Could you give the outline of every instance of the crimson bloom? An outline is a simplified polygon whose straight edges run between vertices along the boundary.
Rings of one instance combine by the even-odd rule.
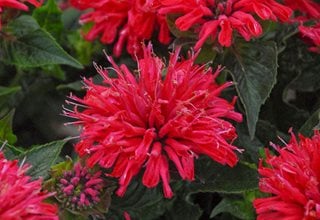
[[[138,74],[136,78],[125,65],[117,66],[109,55],[108,58],[117,74],[117,78],[108,77],[108,71],[100,67],[95,67],[104,80],[104,85],[96,85],[90,80],[85,80],[87,92],[83,99],[71,96],[72,100],[76,101],[74,110],[65,110],[65,115],[78,120],[72,123],[82,125],[81,140],[75,147],[80,156],[87,158],[87,165],[91,167],[97,164],[112,171],[106,175],[119,178],[119,186],[117,193],[120,197],[124,194],[130,182],[139,172],[143,172],[142,183],[149,188],[156,187],[161,180],[165,198],[170,198],[173,194],[170,187],[169,162],[170,160],[183,180],[194,181],[194,159],[202,154],[207,155],[220,164],[226,164],[232,167],[236,164],[238,159],[235,150],[240,150],[231,143],[237,136],[234,126],[226,119],[241,122],[242,115],[234,111],[235,98],[231,103],[219,96],[221,91],[233,83],[227,82],[221,85],[216,84],[214,80],[220,72],[219,68],[213,73],[210,68],[194,64],[196,56],[192,55],[189,59],[179,61],[179,48],[172,54],[167,68],[160,58],[153,56],[151,45],[143,48],[144,57],[138,60]],[[164,71],[166,76],[162,78]]]
[[[103,44],[110,44],[116,41],[113,52],[115,56],[120,56],[124,45],[126,44],[126,47],[129,54],[134,55],[141,51],[142,41],[151,39],[152,35],[156,29],[159,30],[158,38],[161,43],[168,44],[170,40],[169,30],[164,16],[159,14],[156,10],[159,4],[157,0],[125,0],[121,1],[115,0],[100,0],[96,1],[86,0],[71,0],[71,4],[75,7],[82,10],[88,9],[92,9],[91,11],[81,16],[80,21],[82,23],[87,23],[92,22],[93,26],[85,37],[90,42],[101,35],[100,39]]]
[[[258,215],[258,220],[280,219],[301,220],[313,220],[320,219],[320,193],[319,189],[320,177],[320,134],[317,130],[312,138],[307,138],[301,135],[299,136],[300,140],[299,142],[293,134],[290,141],[283,149],[278,146],[274,146],[279,154],[278,156],[272,155],[266,150],[265,166],[261,160],[258,170],[261,176],[259,184],[259,188],[263,192],[272,194],[269,197],[256,199],[253,203]]]
[[[35,6],[35,7],[39,7],[42,3],[42,1],[36,0],[1,0],[0,3],[0,15],[3,11],[3,8],[14,8],[19,10],[28,11],[28,6],[23,3],[25,2],[29,3],[31,4]],[[0,21],[0,30],[1,28],[1,19]]]
[[[41,191],[41,180],[39,179],[31,182],[31,177],[24,175],[28,168],[27,164],[19,167],[17,160],[12,161],[6,160],[2,152],[0,152],[0,219],[7,220],[18,220],[22,219],[27,220],[58,220],[57,209],[54,205],[43,202],[43,200],[47,198],[52,195]]]
[[[169,15],[172,14],[177,14],[180,16],[176,19],[175,24],[182,32],[192,28],[195,32],[199,34],[199,38],[195,46],[195,49],[199,49],[207,39],[216,40],[218,37],[218,42],[221,46],[230,47],[232,43],[232,36],[234,31],[241,35],[247,42],[253,37],[259,37],[262,33],[262,28],[258,21],[252,15],[256,15],[265,20],[275,20],[287,21],[291,14],[291,9],[278,3],[274,0],[241,0],[237,1],[233,0],[164,0],[159,0],[162,5],[158,13]]]

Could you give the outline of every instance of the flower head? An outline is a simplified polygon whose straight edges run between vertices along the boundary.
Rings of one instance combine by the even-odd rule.
[[[62,177],[58,180],[56,185],[57,197],[63,204],[63,206],[72,210],[80,211],[85,210],[92,207],[100,201],[101,191],[103,187],[103,181],[101,177],[101,171],[94,173],[90,173],[87,168],[82,166],[80,163],[76,163],[73,170],[64,171]]]
[[[162,5],[158,13],[168,15],[173,14],[177,14],[180,16],[176,19],[175,24],[180,31],[185,31],[191,29],[198,33],[199,37],[194,49],[200,49],[207,39],[215,40],[218,39],[218,43],[222,46],[228,47],[231,46],[233,33],[236,32],[242,36],[247,42],[253,37],[259,37],[262,33],[262,28],[261,26],[254,16],[255,14],[264,20],[276,20],[287,21],[291,14],[291,9],[280,4],[273,0],[241,0],[237,1],[233,0],[220,0],[216,1],[212,0],[159,0]]]
[[[283,149],[276,145],[275,147],[279,155],[272,155],[266,150],[267,156],[264,166],[261,160],[258,170],[261,176],[259,184],[259,188],[263,192],[272,194],[269,197],[256,199],[253,203],[258,215],[258,220],[281,219],[304,220],[313,220],[320,219],[320,191],[319,187],[320,179],[320,134],[317,130],[312,138],[307,138],[300,135],[300,140],[299,142],[293,134],[290,141]]]
[[[22,219],[27,220],[41,219],[50,220],[57,220],[58,218],[56,214],[57,210],[56,206],[44,202],[42,201],[52,195],[41,191],[41,187],[42,181],[39,179],[31,182],[31,177],[24,175],[28,168],[27,164],[19,167],[17,160],[12,161],[5,159],[5,158],[2,152],[0,152],[0,219],[7,220],[18,220]]]
[[[125,0],[121,1],[115,0],[100,0],[96,1],[86,0],[71,0],[72,5],[77,8],[83,10],[91,8],[91,11],[81,16],[80,23],[85,23],[92,22],[93,26],[84,38],[91,41],[100,36],[101,43],[110,44],[116,41],[113,52],[115,56],[120,56],[125,43],[129,54],[134,55],[140,52],[142,47],[142,41],[151,39],[152,35],[156,29],[159,31],[158,38],[161,43],[165,44],[169,43],[170,39],[169,30],[164,16],[157,13],[158,0]]]
[[[108,58],[117,74],[117,78],[110,78],[106,69],[96,67],[104,81],[103,85],[96,85],[90,80],[85,80],[87,92],[83,99],[72,96],[70,97],[77,102],[73,111],[65,111],[66,115],[78,120],[72,123],[82,125],[81,141],[76,145],[76,150],[81,157],[87,156],[87,164],[91,166],[98,164],[105,168],[113,168],[109,176],[119,178],[118,195],[123,195],[132,179],[140,172],[144,173],[142,179],[143,184],[148,187],[156,187],[161,180],[165,197],[170,198],[173,194],[170,187],[169,162],[171,160],[182,179],[192,181],[194,178],[194,159],[202,154],[207,155],[219,163],[234,166],[238,159],[234,151],[238,149],[230,143],[237,137],[234,126],[226,119],[240,122],[242,118],[241,114],[234,112],[235,99],[230,103],[219,96],[222,90],[231,85],[230,81],[218,86],[214,81],[219,73],[219,68],[214,74],[210,68],[194,64],[195,56],[179,61],[179,49],[171,55],[167,68],[159,58],[153,55],[151,45],[143,48],[144,56],[138,60],[138,76],[136,77],[125,65],[117,66],[110,56]],[[166,77],[161,76],[166,71]],[[84,109],[80,109],[81,105]]]

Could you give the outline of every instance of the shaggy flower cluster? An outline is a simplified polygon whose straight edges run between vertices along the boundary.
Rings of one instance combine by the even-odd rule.
[[[36,0],[1,0],[0,3],[0,15],[3,11],[3,8],[14,8],[19,10],[28,11],[28,6],[23,3],[25,2],[29,3],[31,4],[35,6],[35,7],[39,7],[42,3],[42,1]],[[0,31],[1,29],[1,17],[0,19]]]
[[[289,143],[283,149],[278,146],[274,146],[279,154],[278,156],[272,155],[267,151],[267,157],[264,165],[261,160],[258,171],[262,177],[259,183],[259,189],[263,192],[272,194],[269,197],[256,199],[254,203],[258,216],[258,220],[282,219],[301,220],[313,220],[320,219],[320,191],[319,187],[320,181],[320,133],[316,132],[312,138],[307,138],[300,135],[300,141],[298,141],[293,134]]]
[[[17,160],[12,161],[6,160],[2,152],[0,152],[0,219],[7,220],[33,220],[37,219],[41,220],[58,220],[57,211],[56,206],[44,202],[42,201],[52,195],[42,192],[41,191],[41,180],[31,181],[31,177],[24,175],[28,168],[29,167],[25,165],[20,168]]]
[[[91,11],[81,16],[80,23],[87,23],[92,22],[93,26],[86,35],[86,39],[90,41],[100,36],[101,43],[110,44],[116,41],[113,52],[115,56],[120,56],[125,45],[129,54],[134,55],[140,52],[142,41],[145,40],[151,39],[152,35],[157,28],[158,32],[158,39],[161,43],[165,44],[169,43],[170,39],[169,30],[166,21],[165,16],[158,14],[157,10],[158,4],[157,0],[125,0],[121,1],[117,0],[100,0],[96,1],[86,0],[70,0],[73,6],[81,10],[92,9]]]
[[[87,168],[82,166],[80,163],[76,163],[73,170],[65,171],[62,176],[58,181],[57,186],[56,184],[57,197],[63,204],[64,207],[68,207],[72,210],[76,210],[78,211],[85,210],[92,207],[100,201],[101,191],[103,187],[103,181],[101,177],[101,171],[94,173],[89,173]]]
[[[241,35],[247,42],[253,37],[259,37],[262,33],[262,28],[261,26],[254,16],[256,15],[264,20],[271,20],[275,21],[279,20],[283,22],[288,21],[292,12],[290,8],[278,3],[274,0],[190,0],[159,0],[162,5],[159,10],[160,14],[167,14],[165,15],[175,14],[179,15],[174,24],[182,31],[186,31],[191,29],[199,34],[199,38],[195,46],[195,50],[201,48],[205,41],[209,39],[213,41],[217,40],[220,45],[227,47],[231,46],[233,33],[234,31]]]
[[[74,111],[66,110],[65,114],[78,120],[72,123],[82,125],[81,141],[76,145],[76,150],[81,157],[86,157],[88,166],[92,167],[96,164],[112,170],[109,176],[119,178],[119,186],[117,193],[120,197],[124,194],[130,182],[138,173],[143,172],[142,183],[149,188],[155,187],[162,180],[164,195],[168,198],[172,197],[173,193],[170,186],[169,161],[174,165],[182,179],[190,181],[194,180],[194,160],[200,155],[207,155],[218,163],[233,166],[237,163],[238,159],[234,151],[239,150],[231,143],[237,136],[234,126],[228,121],[233,120],[238,122],[242,121],[242,116],[234,111],[235,98],[231,103],[219,96],[221,91],[232,84],[229,82],[219,85],[214,82],[219,73],[220,69],[214,72],[209,68],[194,64],[196,56],[192,56],[185,60],[179,60],[179,49],[171,55],[167,68],[160,58],[153,56],[151,45],[143,48],[144,57],[138,60],[138,76],[136,77],[125,65],[117,66],[109,56],[108,58],[117,74],[117,78],[109,77],[107,69],[96,68],[104,80],[104,85],[96,85],[90,80],[85,80],[87,92],[83,99],[72,96],[70,98],[76,101]],[[162,77],[166,71],[166,77]]]

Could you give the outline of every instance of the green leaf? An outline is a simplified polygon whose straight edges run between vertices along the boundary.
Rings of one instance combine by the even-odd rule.
[[[1,141],[0,139],[0,145],[1,149],[3,147],[2,151],[3,151],[6,158],[11,160],[16,159],[17,159],[18,156],[24,152],[23,149],[21,149],[9,144],[5,141]]]
[[[170,209],[170,210],[165,213],[165,215],[164,219],[173,220],[196,220],[200,218],[202,214],[202,210],[201,209],[198,205],[194,204],[191,203],[183,199],[179,198],[177,198],[174,202],[173,206]]]
[[[255,137],[253,138],[255,139],[251,139],[248,133],[247,127],[246,127],[244,123],[242,123],[237,125],[237,131],[238,137],[236,140],[235,145],[245,149],[241,156],[243,158],[247,161],[250,161],[255,163],[256,164],[257,163],[259,159],[258,154],[259,149],[263,147],[264,146],[261,142],[260,140]]]
[[[312,132],[317,129],[318,131],[320,128],[320,109],[318,109],[318,110],[314,112],[308,120],[303,124],[299,130],[299,133],[301,133],[306,136],[310,136],[314,133]]]
[[[246,111],[247,123],[250,136],[252,139],[254,136],[257,122],[261,106],[264,104],[276,82],[277,70],[277,50],[275,42],[251,42],[241,44],[233,51],[233,55],[227,57],[227,67],[231,72],[238,93]]]
[[[233,168],[225,166],[220,165],[213,161],[209,158],[203,157],[205,158],[198,159],[196,163],[196,169],[195,173],[197,174],[195,181],[189,183],[187,187],[191,193],[200,192],[208,192],[231,193],[241,193],[250,190],[254,190],[258,188],[258,174],[256,169],[254,169],[250,166],[240,163],[239,163]]]
[[[21,87],[20,86],[10,87],[4,87],[0,86],[0,98],[2,98],[9,95],[13,94],[21,90]]]
[[[224,198],[212,211],[210,215],[210,218],[212,218],[218,215],[218,214],[227,212],[236,217],[240,219],[247,220],[254,220],[255,218],[252,203],[243,199],[239,200],[236,200],[228,198]]]
[[[73,8],[69,8],[65,10],[64,10],[62,14],[62,21],[63,25],[66,30],[78,30],[80,28],[79,19],[81,15],[81,11],[77,10]]]
[[[112,199],[111,207],[109,208],[114,211],[109,213],[114,218],[115,212],[117,212],[118,216],[122,216],[124,211],[128,212],[133,219],[145,220],[158,219],[165,211],[167,206],[171,204],[173,200],[165,199],[161,190],[159,187],[150,189],[146,188],[142,184],[137,182],[130,183],[130,185],[124,197],[120,197],[116,196]]]
[[[22,160],[26,157],[26,163],[27,163],[33,166],[28,170],[28,174],[35,178],[43,177],[45,179],[49,176],[49,172],[51,167],[55,164],[62,149],[68,140],[69,139],[62,139],[64,140],[60,140],[52,142],[42,145],[32,147],[31,149],[25,152],[19,156],[19,159]]]
[[[1,59],[8,64],[15,65],[22,67],[37,67],[46,65],[57,64],[63,64],[75,67],[76,68],[82,68],[82,65],[76,60],[65,52],[61,47],[49,33],[44,30],[40,28],[36,21],[31,16],[23,15],[9,24],[7,32],[13,34],[12,39],[8,40],[4,40],[0,42],[0,47],[2,50]]]
[[[32,16],[36,19],[38,23],[41,27],[49,32],[58,40],[63,29],[63,25],[61,17],[62,13],[61,11],[57,5],[55,0],[48,0],[46,4],[41,7],[35,9],[33,12]]]
[[[14,115],[15,110],[13,110],[11,111],[1,119],[0,120],[0,140],[4,141],[8,141],[9,144],[13,144],[17,141],[17,137],[13,134],[12,127],[12,123]]]

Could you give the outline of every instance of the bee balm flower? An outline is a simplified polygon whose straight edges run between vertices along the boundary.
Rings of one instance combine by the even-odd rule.
[[[100,0],[96,1],[86,0],[71,0],[71,4],[80,10],[93,9],[81,16],[80,23],[87,23],[92,22],[93,26],[85,36],[87,40],[91,41],[99,37],[101,42],[105,44],[110,44],[116,41],[113,52],[115,56],[120,56],[124,45],[126,45],[127,52],[132,55],[135,55],[141,51],[142,41],[146,40],[150,40],[155,30],[158,30],[158,39],[160,43],[167,44],[170,42],[170,38],[168,26],[164,15],[158,14],[157,10],[158,4],[159,6],[158,0],[121,0],[123,1],[115,0]]]
[[[3,154],[4,153],[0,152],[0,219],[7,220],[18,220],[22,219],[27,220],[41,219],[50,220],[58,220],[58,216],[56,215],[57,209],[54,205],[43,202],[43,200],[47,198],[53,194],[46,194],[48,193],[41,192],[41,180],[39,179],[31,182],[31,177],[24,174],[29,167],[25,165],[20,168],[17,160],[11,161],[5,159]]]
[[[300,136],[300,141],[298,141],[293,134],[289,143],[283,149],[276,145],[275,147],[279,154],[278,156],[272,155],[267,151],[267,157],[265,161],[265,166],[261,160],[258,170],[261,176],[259,184],[260,191],[271,194],[269,197],[256,199],[253,203],[258,215],[258,220],[281,219],[304,220],[313,220],[320,219],[320,192],[319,188],[320,176],[320,136],[319,132],[315,132],[314,136],[311,138]]]
[[[189,0],[159,0],[161,4],[159,11],[160,14],[170,15],[175,14],[179,17],[175,20],[175,24],[178,29],[182,31],[192,30],[198,34],[198,40],[195,46],[196,51],[197,50],[202,47],[206,40],[210,39],[214,41],[217,39],[217,41],[221,46],[228,47],[232,46],[232,38],[235,33],[237,33],[243,37],[247,42],[253,37],[259,37],[262,33],[262,27],[253,15],[256,15],[264,20],[275,20],[287,21],[291,14],[291,9],[280,4],[273,0]]]
[[[119,77],[115,78],[109,77],[106,69],[96,67],[104,81],[104,85],[96,85],[90,80],[85,80],[87,92],[83,99],[72,96],[70,97],[77,102],[73,111],[66,110],[65,114],[78,120],[72,123],[82,125],[81,141],[76,145],[76,150],[81,157],[87,157],[87,164],[91,166],[98,164],[105,168],[112,168],[112,172],[108,174],[119,179],[118,195],[123,195],[132,179],[138,172],[143,172],[142,183],[148,187],[155,187],[162,180],[164,195],[169,199],[173,194],[170,187],[169,160],[175,167],[182,179],[190,181],[194,180],[194,159],[203,154],[208,156],[219,163],[234,166],[238,159],[234,151],[239,150],[231,143],[237,136],[234,126],[228,120],[233,120],[238,122],[242,121],[242,116],[234,111],[235,98],[231,103],[219,96],[221,91],[233,83],[227,82],[221,85],[215,84],[215,79],[219,73],[220,69],[214,72],[209,68],[194,64],[196,56],[192,56],[185,60],[179,60],[179,49],[171,55],[167,68],[161,59],[153,55],[151,45],[144,49],[144,57],[138,60],[138,76],[134,75],[125,65],[117,66],[109,56],[108,58]],[[166,71],[166,77],[161,76]],[[81,111],[80,106],[85,107]]]

